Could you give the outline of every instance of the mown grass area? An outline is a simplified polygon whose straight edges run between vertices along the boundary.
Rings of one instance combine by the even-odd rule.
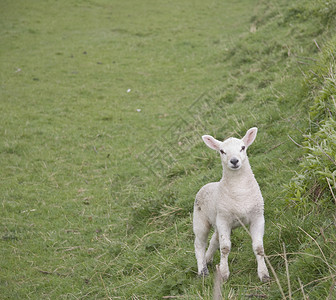
[[[158,299],[165,297],[188,299],[212,299],[213,273],[203,280],[196,277],[196,262],[193,251],[192,212],[194,197],[199,188],[208,182],[218,180],[222,174],[219,158],[202,143],[201,134],[210,134],[221,140],[231,135],[242,136],[251,125],[259,128],[258,138],[249,151],[250,161],[264,196],[266,224],[265,249],[275,273],[268,284],[258,283],[256,264],[248,234],[242,229],[233,232],[230,258],[231,278],[222,288],[223,299],[265,298],[272,299],[322,299],[335,297],[335,219],[332,193],[326,193],[317,206],[301,195],[309,180],[300,187],[294,176],[296,171],[305,174],[302,146],[310,142],[303,135],[312,124],[317,124],[315,110],[333,116],[333,102],[328,102],[328,109],[309,109],[314,101],[321,104],[334,97],[333,42],[324,47],[334,32],[335,2],[289,1],[118,1],[95,0],[91,1],[1,1],[1,10],[1,103],[1,222],[0,295],[5,299]],[[333,166],[329,167],[329,185],[334,188]],[[314,98],[320,89],[329,91],[324,98]],[[334,130],[333,117],[321,124]],[[328,77],[330,86],[320,84]],[[331,157],[335,155],[331,144]]]

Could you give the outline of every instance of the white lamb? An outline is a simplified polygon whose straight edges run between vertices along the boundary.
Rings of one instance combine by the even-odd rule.
[[[258,275],[261,281],[265,282],[269,280],[269,274],[265,263],[263,243],[264,227],[264,204],[262,195],[258,184],[251,169],[246,152],[247,148],[252,144],[256,137],[258,129],[254,127],[248,130],[243,139],[231,138],[221,142],[208,135],[201,136],[207,146],[219,152],[221,158],[223,169],[223,175],[221,181],[207,184],[200,189],[196,196],[194,207],[193,228],[195,236],[195,253],[197,261],[199,275],[208,275],[208,271],[207,264],[213,260],[213,256],[216,250],[220,247],[220,262],[219,269],[221,277],[225,282],[229,276],[228,256],[231,249],[230,233],[233,229],[242,225],[249,225],[253,250],[256,256],[258,267]],[[212,225],[214,228],[214,233],[212,237],[207,252],[206,249],[208,235]]]

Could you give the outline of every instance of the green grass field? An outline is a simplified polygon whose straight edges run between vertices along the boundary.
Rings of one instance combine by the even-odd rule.
[[[311,181],[304,181],[310,151],[321,150],[305,135],[336,116],[334,70],[336,42],[333,38],[336,12],[336,1],[241,0],[205,1],[150,0],[14,1],[2,0],[0,4],[0,105],[1,111],[0,126],[1,200],[0,219],[0,299],[212,299],[214,267],[210,268],[210,277],[198,279],[193,247],[192,214],[195,193],[207,182],[220,180],[221,168],[219,157],[204,145],[200,135],[210,134],[221,140],[229,136],[242,136],[252,125],[259,128],[257,140],[249,150],[250,161],[264,197],[266,225],[264,244],[272,270],[272,282],[264,284],[259,282],[249,235],[242,229],[234,230],[230,258],[231,278],[222,287],[223,299],[335,299],[336,266],[335,203],[332,192],[335,188],[335,147],[328,151],[330,166],[320,169],[321,159],[309,164],[309,170],[323,178],[311,187]],[[335,131],[335,124],[330,120],[328,132]],[[318,142],[329,136],[318,132]]]

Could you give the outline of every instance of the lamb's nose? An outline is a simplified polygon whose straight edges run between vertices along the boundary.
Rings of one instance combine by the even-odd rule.
[[[236,165],[238,165],[236,164],[240,161],[236,158],[232,158],[230,161],[231,164],[235,166]]]

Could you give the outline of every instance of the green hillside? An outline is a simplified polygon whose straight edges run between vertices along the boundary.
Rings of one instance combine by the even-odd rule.
[[[335,215],[336,193],[336,62],[336,1],[245,0],[229,1],[126,0],[14,1],[3,0],[0,4],[0,110],[1,219],[0,226],[0,299],[213,299],[214,266],[210,267],[210,277],[198,278],[193,246],[192,215],[194,198],[200,187],[209,182],[219,180],[222,172],[219,156],[204,145],[200,136],[207,133],[221,140],[231,136],[242,137],[248,128],[255,126],[259,129],[257,139],[249,150],[250,162],[264,197],[266,225],[264,243],[272,279],[270,283],[260,283],[256,271],[256,263],[248,234],[241,228],[232,233],[232,249],[229,259],[231,275],[220,291],[225,299],[334,299],[336,295],[336,220]],[[217,253],[215,263],[220,261]]]

